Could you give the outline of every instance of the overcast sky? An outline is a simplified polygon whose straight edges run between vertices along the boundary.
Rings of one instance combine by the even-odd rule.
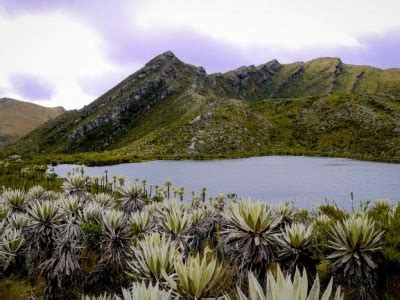
[[[149,59],[170,49],[181,59],[192,64],[204,66],[208,72],[223,72],[243,65],[260,64],[275,58],[284,63],[310,59],[320,56],[340,56],[346,63],[371,65],[381,68],[400,67],[400,0],[394,0],[301,0],[129,0],[0,0],[0,95],[33,102],[47,106],[63,106],[68,109],[79,108],[95,99],[127,76],[143,66]]]

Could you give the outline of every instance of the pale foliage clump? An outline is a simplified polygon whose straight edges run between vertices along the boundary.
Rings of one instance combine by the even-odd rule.
[[[267,277],[267,288],[264,290],[252,272],[248,272],[248,296],[245,295],[240,288],[237,288],[239,300],[319,300],[327,300],[331,299],[336,300],[342,300],[342,298],[340,286],[332,296],[332,292],[333,280],[331,279],[325,291],[321,294],[321,289],[318,274],[309,292],[308,291],[309,288],[307,274],[304,270],[302,274],[297,268],[293,280],[290,275],[284,276],[278,264],[276,277],[269,270]]]
[[[132,255],[132,259],[129,263],[130,271],[130,275],[135,277],[139,276],[148,281],[153,281],[151,280],[159,281],[163,279],[162,273],[164,273],[168,275],[173,273],[174,269],[174,260],[176,253],[176,244],[169,239],[165,235],[161,235],[157,233],[153,233],[145,236],[144,239],[139,241],[136,246],[131,246]]]
[[[221,296],[225,290],[227,281],[229,277],[228,269],[224,264],[219,262],[213,253],[208,248],[207,247],[201,257],[199,253],[197,255],[189,257],[185,259],[180,255],[177,256],[174,263],[175,274],[171,276],[164,274],[164,276],[170,288],[176,292],[180,296],[192,299],[200,299]]]

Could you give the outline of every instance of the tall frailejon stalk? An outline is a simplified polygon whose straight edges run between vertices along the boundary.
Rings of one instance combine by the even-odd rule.
[[[165,187],[167,188],[167,198],[169,199],[171,198],[170,191],[171,193],[172,182],[169,180],[168,179],[165,183]]]

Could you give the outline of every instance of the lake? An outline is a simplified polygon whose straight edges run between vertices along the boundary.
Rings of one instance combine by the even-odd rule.
[[[299,207],[310,208],[327,200],[335,202],[344,208],[351,208],[351,191],[354,195],[355,203],[362,201],[373,200],[385,198],[390,200],[394,203],[400,200],[400,164],[369,162],[338,158],[307,157],[295,156],[268,156],[241,159],[197,161],[188,160],[178,161],[154,161],[138,163],[130,163],[111,166],[91,167],[83,167],[89,176],[102,176],[107,169],[110,178],[114,176],[126,176],[132,179],[136,177],[142,179],[147,179],[147,183],[162,185],[167,179],[171,180],[174,186],[185,186],[186,195],[190,195],[190,191],[194,190],[198,192],[202,186],[206,186],[208,196],[224,193],[235,193],[240,196],[263,200],[273,203],[289,201]],[[64,178],[70,170],[77,165],[63,165],[55,166],[55,173]]]

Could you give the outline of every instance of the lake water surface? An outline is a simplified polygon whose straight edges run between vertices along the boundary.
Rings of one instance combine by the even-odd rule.
[[[149,183],[162,185],[168,178],[176,186],[184,186],[188,195],[194,189],[197,193],[202,186],[206,186],[208,196],[215,195],[219,193],[235,193],[240,196],[263,200],[274,203],[287,201],[293,202],[296,206],[310,208],[327,200],[335,202],[345,208],[351,208],[351,200],[350,195],[353,191],[355,202],[388,198],[394,203],[400,200],[400,164],[378,163],[336,158],[306,157],[294,156],[267,156],[228,160],[190,161],[155,161],[139,163],[130,163],[111,166],[91,167],[83,167],[90,176],[102,176],[107,169],[109,176],[126,176],[132,179],[136,177],[144,179]],[[58,175],[64,177],[76,165],[57,165],[54,170]]]

